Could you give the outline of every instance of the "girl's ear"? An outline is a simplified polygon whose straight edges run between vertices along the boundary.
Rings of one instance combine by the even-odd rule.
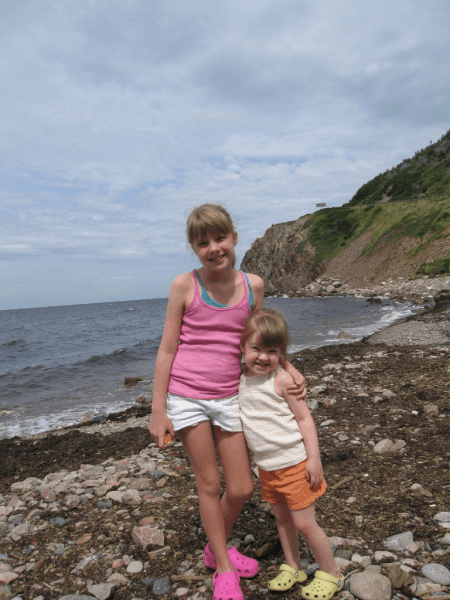
[[[238,233],[236,232],[234,232],[233,237],[233,244],[236,245],[238,240]]]

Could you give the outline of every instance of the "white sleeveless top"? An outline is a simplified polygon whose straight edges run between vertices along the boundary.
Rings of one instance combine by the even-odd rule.
[[[307,459],[306,451],[298,424],[286,400],[275,393],[275,376],[277,372],[283,369],[279,366],[268,375],[248,377],[241,375],[239,390],[239,397],[240,415],[246,440],[249,448],[258,467],[266,471],[272,471],[295,465]]]

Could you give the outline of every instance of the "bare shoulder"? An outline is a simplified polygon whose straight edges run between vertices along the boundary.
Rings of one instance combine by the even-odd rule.
[[[253,291],[255,299],[255,310],[259,310],[262,305],[264,297],[264,283],[262,279],[257,275],[248,273],[248,274]]]
[[[264,283],[262,279],[257,275],[249,273],[247,273],[253,288],[260,289],[264,290]]]
[[[189,304],[192,299],[194,291],[194,283],[191,271],[182,274],[175,277],[172,283],[169,298],[173,301],[180,302],[184,304]]]
[[[186,272],[175,277],[172,283],[172,289],[183,289],[191,287],[193,287],[193,281],[192,272]]]

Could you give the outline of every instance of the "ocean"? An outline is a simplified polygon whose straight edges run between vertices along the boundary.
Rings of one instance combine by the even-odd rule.
[[[163,329],[167,299],[146,300],[9,310],[0,311],[0,438],[25,437],[77,423],[86,415],[105,415],[123,410],[133,405],[136,398],[152,380],[154,364]],[[381,304],[370,305],[365,298],[327,297],[323,298],[266,298],[264,304],[282,311],[289,324],[292,342],[291,352],[329,344],[344,343],[337,337],[341,330],[358,340],[414,312],[413,306],[408,303],[391,303],[386,300]],[[124,377],[143,377],[143,382],[130,389],[124,388]]]

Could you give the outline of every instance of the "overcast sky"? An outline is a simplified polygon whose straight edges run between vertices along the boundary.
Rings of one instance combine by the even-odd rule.
[[[185,244],[185,219],[192,207],[207,201],[223,202],[233,215],[239,231],[238,264],[253,241],[272,225],[313,212],[318,201],[337,207],[348,201],[363,183],[441,137],[450,127],[450,4],[449,0],[218,0],[2,0],[0,8],[0,309],[160,297],[167,297],[172,278],[196,264]]]

